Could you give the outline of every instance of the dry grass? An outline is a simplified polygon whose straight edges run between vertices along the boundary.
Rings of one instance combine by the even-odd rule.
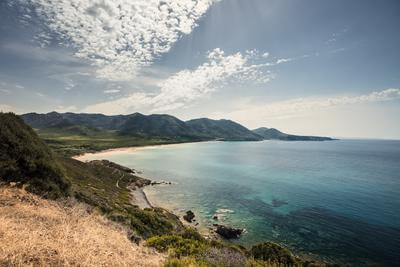
[[[126,230],[120,226],[108,221],[100,215],[91,213],[85,205],[71,202],[60,202],[44,200],[21,189],[5,187],[0,187],[0,266],[160,266],[166,257],[149,248],[133,244],[128,240]]]

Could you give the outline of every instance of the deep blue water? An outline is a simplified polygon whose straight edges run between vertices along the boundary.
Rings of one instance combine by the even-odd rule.
[[[318,255],[325,259],[359,263],[367,261],[381,262],[387,265],[400,265],[400,141],[356,140],[342,140],[329,142],[286,142],[276,141],[254,142],[213,142],[167,146],[139,151],[92,155],[90,158],[104,158],[144,171],[143,176],[157,180],[171,181],[175,184],[168,186],[159,186],[147,189],[151,199],[158,205],[167,207],[178,213],[192,209],[205,227],[212,224],[214,214],[220,214],[220,223],[244,228],[248,231],[237,241],[246,246],[265,240],[271,240],[284,244],[300,254]]]

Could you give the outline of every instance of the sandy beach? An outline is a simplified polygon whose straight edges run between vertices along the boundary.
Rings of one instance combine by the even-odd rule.
[[[71,158],[84,162],[89,160],[91,155],[95,155],[99,157],[104,156],[104,157],[114,155],[129,153],[135,153],[135,152],[143,150],[158,149],[166,147],[170,148],[170,147],[186,145],[200,143],[198,142],[186,142],[182,143],[164,144],[154,145],[142,146],[117,148],[104,150],[102,151],[85,153]],[[201,141],[202,143],[209,142],[218,142],[216,141]]]

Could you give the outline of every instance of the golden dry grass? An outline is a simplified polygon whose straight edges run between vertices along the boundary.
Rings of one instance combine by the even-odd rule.
[[[78,203],[49,201],[28,193],[22,189],[4,187],[0,187],[0,266],[160,266],[166,257],[149,248],[132,244],[127,237],[126,229],[107,220],[100,215],[89,212],[88,207]]]

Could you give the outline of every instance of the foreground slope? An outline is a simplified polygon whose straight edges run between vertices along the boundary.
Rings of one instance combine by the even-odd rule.
[[[136,176],[126,171],[120,166],[101,161],[90,162],[86,163],[56,155],[50,151],[46,144],[42,142],[33,130],[23,122],[21,118],[11,113],[0,113],[0,183],[14,183],[24,187],[29,191],[50,198],[58,198],[72,196],[100,210],[104,215],[129,227],[135,236],[145,238],[159,234],[164,234],[181,231],[183,227],[178,217],[163,209],[159,208],[141,209],[136,206],[131,194],[131,189],[151,183],[150,181]]]
[[[92,212],[87,206],[74,202],[59,202],[40,198],[21,189],[14,188],[0,187],[0,266],[160,266],[165,256],[145,247],[136,245],[129,240],[127,230]]]
[[[280,131],[274,128],[270,128],[262,127],[253,130],[254,133],[260,136],[265,140],[274,140],[295,141],[326,141],[335,140],[329,137],[311,136],[303,136],[287,134]]]

